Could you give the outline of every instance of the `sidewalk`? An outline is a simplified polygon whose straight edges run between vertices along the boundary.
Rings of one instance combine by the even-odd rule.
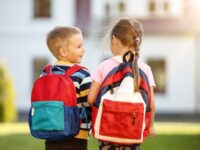
[[[155,118],[156,122],[195,122],[200,123],[200,114],[156,114]],[[19,116],[18,119],[19,122],[26,122],[28,119],[28,112],[19,112],[18,115]]]
[[[174,135],[200,135],[200,123],[195,123],[177,122],[156,122],[155,125],[156,130],[157,134],[162,134],[169,135],[173,134]],[[29,130],[28,123],[22,122],[18,122],[20,123],[0,123],[0,136],[12,134],[29,134]]]
[[[200,123],[200,114],[156,114],[155,119],[157,122],[195,122]]]

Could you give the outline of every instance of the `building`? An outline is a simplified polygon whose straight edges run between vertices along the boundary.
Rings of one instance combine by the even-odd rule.
[[[52,63],[54,60],[48,50],[45,42],[46,34],[49,30],[58,25],[76,25],[82,29],[85,37],[86,56],[84,57],[83,64],[88,66],[90,71],[94,71],[94,69],[103,58],[107,56],[100,47],[98,41],[110,21],[115,17],[124,15],[138,19],[144,25],[144,37],[142,45],[142,59],[151,65],[157,82],[157,88],[155,94],[157,113],[164,114],[200,114],[200,91],[198,87],[200,86],[200,44],[199,23],[196,18],[200,15],[199,9],[197,4],[199,0],[178,0],[174,1],[170,0],[103,0],[39,0],[0,0],[0,59],[5,59],[9,67],[10,72],[14,76],[17,92],[17,96],[16,105],[18,110],[27,112],[30,105],[30,99],[31,87],[34,80],[38,75],[43,65],[47,63]]]

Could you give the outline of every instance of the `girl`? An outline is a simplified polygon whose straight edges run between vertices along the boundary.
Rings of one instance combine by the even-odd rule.
[[[131,53],[134,55],[133,65],[132,69],[135,76],[134,79],[134,85],[136,90],[139,90],[140,85],[140,81],[139,68],[143,70],[146,74],[150,83],[152,100],[150,105],[151,109],[151,117],[149,133],[150,137],[155,135],[154,122],[155,109],[154,98],[154,90],[155,84],[151,69],[149,66],[139,60],[138,61],[139,56],[139,52],[142,39],[142,29],[140,24],[136,21],[132,19],[120,19],[115,25],[111,31],[110,36],[111,43],[110,45],[111,51],[114,56],[102,62],[96,70],[92,75],[92,77],[93,81],[89,92],[88,99],[89,103],[92,104],[94,103],[101,85],[103,81],[107,75],[113,68],[118,66],[119,64],[118,62],[114,60],[114,57],[115,57],[122,59],[123,56]],[[99,141],[99,149],[102,150],[119,150],[123,149],[128,150],[137,150],[141,149],[139,144],[129,145],[121,145],[109,143],[107,142]],[[126,59],[129,59],[130,55],[127,56]]]

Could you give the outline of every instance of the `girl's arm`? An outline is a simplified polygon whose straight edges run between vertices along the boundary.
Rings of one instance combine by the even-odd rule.
[[[97,81],[93,81],[90,88],[88,96],[88,102],[92,105],[95,101],[100,88],[101,84],[96,82]]]
[[[156,133],[154,124],[155,118],[155,108],[154,93],[154,87],[151,87],[151,97],[152,95],[151,100],[151,104],[150,105],[151,109],[151,113],[150,126],[150,135],[151,137],[155,136]]]

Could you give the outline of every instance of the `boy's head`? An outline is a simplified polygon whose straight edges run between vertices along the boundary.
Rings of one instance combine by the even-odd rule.
[[[56,58],[56,59],[60,61],[64,61],[68,63],[80,63],[84,52],[83,44],[83,40],[82,33],[80,30],[80,29],[73,27],[56,27],[48,33],[47,38],[47,43],[48,47],[51,52]]]

